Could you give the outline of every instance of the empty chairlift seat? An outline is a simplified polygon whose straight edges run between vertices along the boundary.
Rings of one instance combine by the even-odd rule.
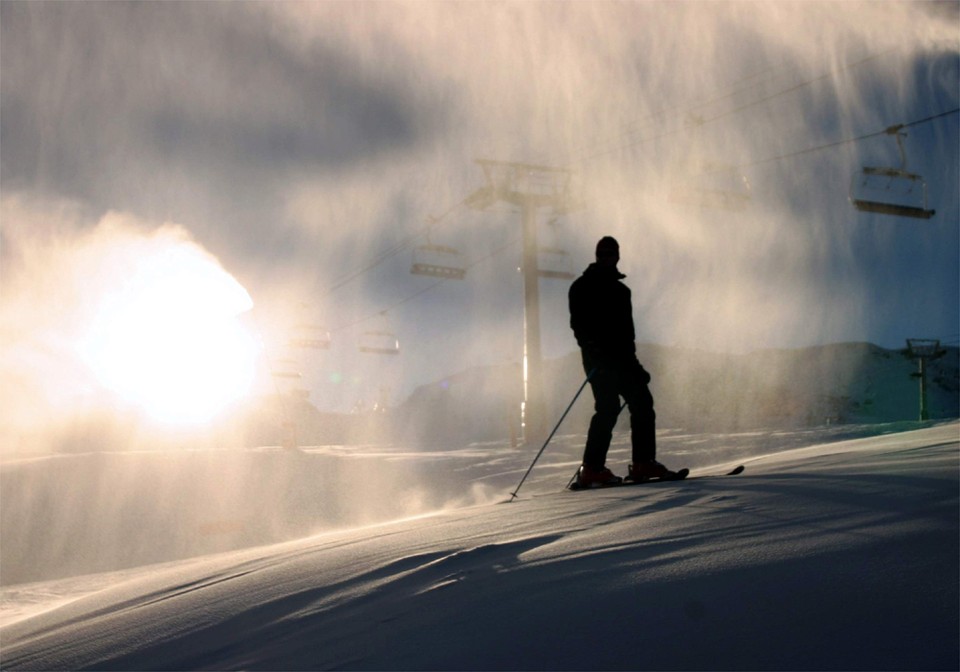
[[[415,248],[411,270],[413,274],[449,279],[464,279],[466,272],[460,253],[456,249],[441,245],[427,244]]]
[[[315,325],[300,324],[295,327],[289,341],[290,346],[298,348],[317,349],[329,349],[331,344],[331,337],[329,331]]]
[[[538,276],[543,278],[554,279],[569,280],[576,277],[573,271],[572,261],[568,253],[564,250],[556,248],[547,248],[541,247],[538,251]]]
[[[936,212],[928,207],[927,184],[921,175],[909,172],[906,168],[906,154],[903,141],[906,134],[901,132],[902,124],[886,129],[886,133],[895,137],[901,160],[899,167],[862,167],[851,179],[849,199],[857,210],[864,212],[920,219],[930,219]]]
[[[400,351],[399,341],[396,335],[392,332],[384,330],[370,330],[362,333],[359,338],[358,345],[359,352],[370,354],[397,355]]]
[[[288,359],[277,359],[272,362],[270,368],[270,373],[273,378],[278,379],[299,380],[302,376],[298,369],[297,364],[294,360]]]
[[[850,199],[856,209],[863,212],[921,219],[929,219],[935,214],[935,210],[927,208],[927,184],[921,176],[901,169],[880,167],[864,167],[853,176]]]

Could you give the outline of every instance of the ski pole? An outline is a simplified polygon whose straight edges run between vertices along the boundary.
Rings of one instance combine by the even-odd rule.
[[[566,489],[569,489],[572,484],[577,477],[579,473],[579,466],[571,478],[566,485]],[[618,417],[627,404],[625,401],[620,407],[618,411]]]
[[[512,495],[509,501],[511,502],[516,498],[520,488],[523,484],[547,446],[585,387],[596,371],[596,368],[591,370],[566,409],[540,449],[518,485]]]

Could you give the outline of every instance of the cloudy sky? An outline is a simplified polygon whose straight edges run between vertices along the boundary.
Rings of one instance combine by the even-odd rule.
[[[213,308],[194,307],[195,313],[237,312],[244,291],[254,307],[241,318],[267,359],[294,359],[318,407],[343,410],[385,394],[394,403],[419,385],[472,366],[518,361],[522,351],[523,295],[519,214],[504,202],[479,212],[463,204],[487,179],[476,158],[566,168],[582,207],[572,212],[537,211],[541,245],[567,250],[577,272],[587,265],[599,235],[618,236],[641,341],[733,352],[856,340],[897,348],[910,336],[958,341],[958,141],[960,25],[958,3],[838,2],[3,2],[0,6],[0,183],[2,187],[0,365],[18,389],[17,402],[6,404],[5,425],[126,394],[89,352],[115,351],[118,330],[100,321],[106,306],[137,304],[165,325],[186,318],[169,306],[152,310],[130,286],[157,259],[179,259],[224,292]],[[927,182],[929,220],[860,213],[850,206],[850,191],[862,166],[901,167],[895,136],[881,131],[902,123],[908,168]],[[541,281],[545,356],[559,356],[576,348],[566,323],[565,280]],[[416,247],[429,243],[457,248],[466,279],[441,281],[409,273]],[[331,331],[330,350],[286,353],[283,344],[298,323]],[[397,334],[400,356],[361,356],[356,347],[367,330]],[[918,199],[920,180],[873,185],[875,198]],[[737,196],[744,207],[734,210],[702,203],[707,190]],[[130,362],[165,347],[141,332]],[[227,361],[203,374],[236,383]],[[112,339],[91,347],[91,335],[112,330]],[[270,380],[261,361],[254,386]]]

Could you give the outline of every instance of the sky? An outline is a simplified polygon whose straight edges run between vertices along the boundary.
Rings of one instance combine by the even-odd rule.
[[[565,250],[576,273],[590,263],[599,236],[618,236],[640,341],[726,352],[860,340],[900,349],[910,337],[960,339],[960,206],[958,202],[960,3],[875,2],[19,2],[3,1],[0,8],[0,367],[8,382],[0,424],[9,431],[73,414],[132,407],[163,421],[199,422],[245,396],[287,384],[269,373],[295,367],[314,404],[325,411],[397,403],[413,389],[470,367],[520,361],[522,350],[523,296],[519,213],[504,201],[476,211],[464,202],[487,182],[477,158],[569,169],[575,210],[536,212],[541,245]],[[902,123],[908,170],[926,182],[930,220],[860,213],[849,202],[861,167],[902,168],[895,137],[882,131]],[[575,350],[566,312],[567,280],[540,281],[544,356],[557,357]],[[442,281],[409,273],[417,247],[428,244],[455,247],[467,277]],[[300,324],[332,335],[329,350],[293,351],[286,345]],[[400,342],[399,356],[358,353],[365,332],[388,332]],[[703,202],[707,189],[738,197],[739,211]],[[881,199],[908,183],[901,180],[878,191]]]

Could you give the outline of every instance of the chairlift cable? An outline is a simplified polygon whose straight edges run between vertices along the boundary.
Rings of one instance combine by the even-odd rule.
[[[873,132],[852,138],[845,139],[809,148],[733,166],[737,168],[743,168],[756,166],[805,155],[832,148],[890,134],[892,129],[908,128],[930,122],[960,112],[960,107],[955,109],[943,112],[924,118],[902,124],[891,126],[879,131]],[[713,171],[703,171],[708,173]]]
[[[432,219],[427,225],[381,253],[365,266],[342,277],[327,289],[327,295],[331,294],[360,276],[375,268],[389,259],[409,249],[435,226],[446,219],[465,204],[466,198],[448,208],[441,216]]]
[[[466,198],[450,207],[441,215],[419,230],[381,253],[365,266],[338,279],[327,290],[328,295],[348,284],[362,275],[372,270],[391,258],[411,248],[422,236],[457,210],[465,205]],[[751,102],[739,107],[702,121],[702,124],[710,123],[737,113],[749,108],[805,87],[834,75],[834,71],[803,82],[756,101]],[[680,128],[663,132],[657,135],[647,137],[603,151],[585,155],[572,163],[582,163],[598,157],[628,149],[634,146],[680,133],[687,129]],[[730,97],[759,85],[759,83],[737,89],[722,95],[716,96],[689,109],[694,110]],[[868,56],[845,66],[841,71],[855,68],[867,62],[901,49],[899,46],[891,49]],[[653,119],[659,116],[665,116],[670,110],[663,110],[648,116]],[[634,134],[636,130],[628,130],[624,135]],[[758,77],[758,73],[742,79]],[[677,118],[675,114],[671,118]]]
[[[449,207],[441,216],[431,220],[427,225],[380,254],[364,267],[343,277],[330,286],[328,294],[337,290],[391,258],[409,249],[418,240],[440,222],[444,221],[454,212],[465,205],[466,198]],[[832,71],[703,120],[700,125],[717,121],[777,98],[794,92],[836,75],[837,71]],[[755,166],[796,157],[888,134],[891,127],[867,134],[731,167],[740,168]],[[686,128],[679,128],[643,138],[609,149],[582,156],[572,163],[584,163],[592,159],[628,149],[634,146],[684,132]],[[378,315],[415,299],[443,283],[442,278],[383,310],[376,313]],[[840,72],[852,69],[901,49],[898,47],[867,56],[844,66]],[[903,124],[900,128],[909,128],[960,112],[959,108]],[[694,110],[730,97],[759,85],[754,84],[711,99],[689,109]],[[472,264],[465,266],[465,271],[516,244],[515,240]],[[341,331],[371,319],[376,315],[365,317],[330,331]],[[665,110],[651,115],[650,119],[667,114]],[[636,130],[628,130],[624,135],[633,134]]]
[[[447,281],[440,279],[384,308],[349,323],[340,326],[330,330],[330,333],[345,331],[384,314],[416,299]],[[498,255],[522,241],[520,237],[516,237],[508,242],[504,245],[496,248],[486,255],[464,266],[464,270],[469,270],[490,259]]]
[[[375,268],[390,258],[399,254],[410,248],[414,243],[422,237],[424,228],[415,233],[411,234],[395,245],[382,252],[369,263],[365,266],[344,276],[328,288],[327,295],[344,286],[360,276]]]
[[[789,94],[836,75],[837,73],[852,69],[901,49],[901,47],[895,47],[885,51],[870,55],[848,64],[838,71],[831,71],[807,81],[799,83],[770,95],[702,120],[698,125],[703,125],[717,121],[733,115],[781,96]],[[582,163],[603,156],[624,151],[635,146],[681,133],[688,129],[682,127],[646,137],[597,152],[583,156],[572,163]],[[733,92],[724,96],[720,96],[706,102],[692,107],[686,111],[689,112],[757,86],[753,85]],[[682,118],[683,110],[675,108],[672,112],[668,110],[660,111],[649,116],[652,118],[665,116],[672,119]],[[628,131],[622,135],[630,135],[636,131]]]
[[[339,289],[393,257],[411,248],[417,240],[439,223],[445,220],[454,212],[465,205],[466,198],[449,207],[442,215],[434,219],[426,226],[381,253],[365,266],[338,279],[327,290],[328,295]],[[800,84],[702,121],[702,124],[710,123],[810,85],[834,75],[834,71]],[[634,146],[683,132],[687,129],[680,128],[647,137],[603,151],[585,155],[572,163],[583,163],[595,158],[627,149]],[[698,105],[691,107],[688,111],[697,109],[721,101],[760,85],[759,83],[735,89],[725,94],[716,96]],[[884,56],[900,49],[896,47],[861,59],[845,66],[841,71],[857,67],[871,60]],[[668,115],[671,111],[665,109],[650,115],[651,119]],[[742,79],[758,78],[759,72]],[[623,135],[634,134],[637,130],[628,130]],[[677,110],[670,114],[671,118],[677,118]]]
[[[879,131],[818,146],[733,167],[740,168],[753,166],[803,155],[888,134],[892,128],[908,128],[926,123],[960,112],[960,107],[901,124],[892,126]],[[422,296],[436,287],[444,283],[444,280],[439,280],[373,314],[331,331],[340,331],[357,325],[396,308]],[[466,271],[500,254],[520,242],[520,238],[515,238],[506,244],[494,250],[488,254],[465,266]]]
[[[840,140],[822,145],[735,166],[733,168],[745,168],[797,157],[835,147],[889,134],[891,128],[908,128],[926,123],[960,112],[960,107],[955,109],[942,112],[898,125],[890,126],[882,130],[873,132],[852,138]],[[384,309],[355,321],[331,330],[331,333],[347,329],[367,321],[375,317],[409,302],[432,290],[437,286],[445,282],[441,279],[400,300]],[[489,254],[464,267],[466,271],[475,266],[499,254],[519,242],[518,238],[494,250]]]

